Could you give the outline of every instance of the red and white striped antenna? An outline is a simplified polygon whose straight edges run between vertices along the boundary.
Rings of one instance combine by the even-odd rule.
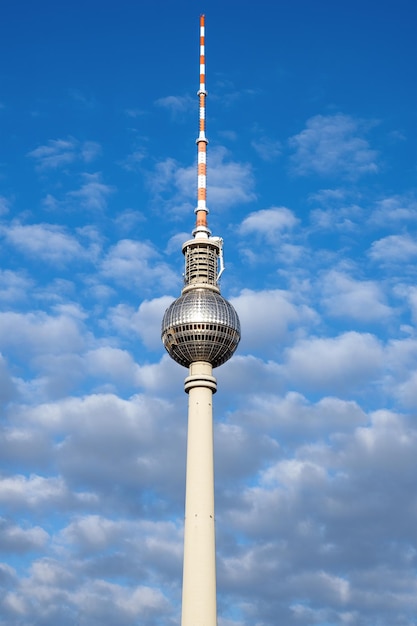
[[[200,85],[197,94],[199,98],[199,135],[196,141],[198,152],[197,177],[198,175],[197,194],[197,206],[195,210],[196,216],[196,226],[193,232],[194,237],[209,237],[210,232],[207,226],[207,219],[208,209],[206,204],[207,192],[206,161],[207,145],[208,141],[205,135],[205,99],[207,95],[205,84],[205,16],[201,14],[200,19]]]

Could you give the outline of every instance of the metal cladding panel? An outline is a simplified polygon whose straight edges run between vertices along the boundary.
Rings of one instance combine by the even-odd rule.
[[[187,367],[194,361],[206,361],[211,363],[214,368],[227,361],[233,354],[240,340],[240,325],[238,316],[233,306],[219,294],[208,289],[199,288],[186,293],[172,303],[165,313],[162,323],[162,339],[166,349],[174,360]]]

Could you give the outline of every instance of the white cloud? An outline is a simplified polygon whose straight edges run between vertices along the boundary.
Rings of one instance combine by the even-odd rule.
[[[126,233],[130,233],[138,228],[139,224],[146,223],[147,219],[144,213],[138,210],[132,209],[127,209],[119,212],[114,221],[117,227],[121,232]]]
[[[405,262],[417,256],[417,242],[409,235],[390,235],[388,236],[373,242],[369,251],[369,255],[372,260],[381,262],[382,264],[393,262]]]
[[[342,202],[345,200],[347,193],[346,189],[342,188],[325,188],[309,195],[309,200],[312,201],[317,202],[326,206],[331,205]]]
[[[1,215],[5,215],[9,212],[10,208],[10,200],[7,198],[3,196],[0,196],[0,217]]]
[[[5,589],[11,583],[16,585],[17,579],[18,581],[15,570],[9,565],[5,563],[0,563],[0,580]]]
[[[239,399],[245,399],[246,402],[248,395],[252,398],[256,391],[260,393],[268,393],[272,391],[278,393],[284,390],[284,380],[281,374],[280,365],[275,361],[271,359],[267,360],[263,358],[251,355],[242,355],[244,345],[240,342],[237,351],[233,358],[221,367],[219,374],[219,380],[221,378],[221,389],[230,396],[238,394]],[[277,346],[272,346],[271,351],[275,350]]]
[[[390,589],[389,597],[384,605],[384,615],[397,616],[403,602],[415,586],[412,564],[416,552],[412,549],[414,532],[408,516],[416,504],[409,501],[410,479],[414,486],[416,432],[409,430],[403,418],[388,411],[372,413],[368,423],[354,426],[352,435],[334,435],[332,440],[298,447],[295,457],[279,459],[262,471],[257,485],[248,487],[235,495],[229,494],[229,506],[224,524],[235,529],[245,540],[231,545],[227,540],[221,543],[220,574],[223,588],[231,591],[237,587],[246,591],[241,597],[240,608],[247,617],[256,606],[257,615],[263,615],[263,606],[267,607],[264,619],[272,623],[274,611],[285,615],[286,598],[302,596],[304,606],[326,607],[317,610],[325,621],[336,618],[338,609],[349,611],[352,600],[359,611],[370,611],[370,598],[376,599],[372,609],[377,610],[379,589]],[[404,543],[398,543],[398,509],[403,511],[402,537]],[[396,484],[395,495],[388,493],[390,479]],[[348,569],[341,572],[340,565],[348,559]],[[393,575],[401,577],[393,585],[390,581]],[[387,548],[380,552],[374,542]]]
[[[29,528],[23,528],[12,524],[3,518],[0,518],[0,550],[4,553],[11,552],[9,553],[20,554],[34,550],[38,550],[44,547],[49,537],[43,528],[36,526]],[[0,494],[3,487],[0,482]]]
[[[134,550],[136,554],[140,553],[142,563],[146,562],[148,566],[152,566],[152,559],[156,559],[156,555],[159,551],[159,558],[180,562],[182,553],[181,538],[181,532],[173,522],[164,521],[154,522],[149,520],[135,519],[130,520],[126,519],[118,520],[97,515],[85,515],[76,517],[61,531],[57,540],[64,547],[74,546],[78,552],[87,555],[99,554],[107,549],[115,546],[119,549]]]
[[[155,102],[157,105],[170,111],[174,118],[189,112],[195,111],[196,107],[196,99],[188,95],[186,96],[168,96],[160,98]]]
[[[135,528],[141,525],[135,522],[119,521],[104,518],[97,515],[87,515],[89,516],[79,517],[70,523],[61,533],[61,541],[74,544],[80,549],[87,553],[92,553],[105,549],[109,543],[114,544],[115,540],[125,540]]]
[[[88,95],[84,92],[78,89],[72,88],[68,88],[67,92],[70,98],[79,106],[83,109],[91,110],[96,108],[96,102],[94,97],[89,94]]]
[[[129,239],[125,239],[117,242],[109,251],[103,260],[101,266],[101,271],[104,276],[112,279],[123,286],[136,289],[143,288],[155,287],[159,290],[164,290],[169,289],[178,283],[178,277],[166,264],[161,261],[159,252],[149,243],[136,241]]]
[[[391,384],[395,385],[404,381],[413,370],[417,368],[417,340],[414,334],[408,337],[390,340],[386,347],[385,352],[386,365],[392,376]]]
[[[51,354],[50,352],[46,352],[39,354],[26,363],[36,369],[37,373],[37,377],[28,383],[19,385],[18,388],[22,398],[32,401],[36,398],[39,400],[47,398],[53,399],[63,397],[67,394],[74,393],[83,382],[86,372],[86,361],[84,356],[75,352],[80,347],[75,344],[72,352]]]
[[[349,318],[360,322],[383,321],[388,317],[392,316],[393,312],[385,302],[386,298],[379,282],[366,280],[362,281],[356,280],[347,274],[336,270],[331,270],[324,277],[320,284],[323,294],[322,301],[329,314],[336,317]]]
[[[352,179],[364,174],[378,172],[377,157],[377,152],[371,149],[367,140],[362,137],[363,132],[360,122],[347,115],[336,114],[334,115],[317,115],[307,120],[306,129],[291,138],[289,142],[290,146],[294,151],[292,161],[294,172],[299,175],[306,175],[312,173],[322,176],[347,176]]]
[[[279,446],[276,440],[269,436],[256,437],[246,428],[247,424],[225,423],[219,422],[215,427],[216,466],[218,474],[222,476],[222,487],[232,488],[237,484],[241,484],[245,479],[249,479],[259,466],[275,458],[279,452]]]
[[[28,296],[28,293],[33,284],[31,280],[22,272],[18,272],[5,269],[7,270],[0,270],[0,300],[4,302],[13,303],[26,300]]]
[[[186,414],[186,396],[182,393],[183,417],[180,424],[176,423],[178,407],[156,397],[140,395],[124,400],[111,393],[96,393],[82,398],[70,397],[28,408],[22,408],[18,419],[28,427],[40,429],[59,442],[53,445],[54,453],[62,478],[51,484],[58,490],[63,490],[66,484],[70,485],[75,507],[84,501],[85,505],[95,506],[100,501],[117,507],[121,515],[120,505],[125,510],[135,510],[138,514],[147,508],[158,508],[159,499],[163,497],[167,510],[171,507],[177,508],[177,499],[181,489],[184,466],[184,433]],[[125,501],[126,493],[136,493],[134,501]],[[155,494],[147,502],[147,493]],[[163,386],[159,377],[159,387]]]
[[[323,337],[313,337],[301,340],[286,350],[285,357],[286,364],[283,368],[283,374],[296,384],[317,391],[330,390],[334,393],[346,391],[352,392],[352,388],[366,386],[382,368],[384,361],[384,354],[383,347],[376,337],[368,333],[359,333],[350,331],[333,338]]]
[[[101,146],[97,142],[91,141],[86,141],[81,144],[80,153],[81,151],[81,156],[84,162],[88,163],[92,162],[95,158],[101,154]]]
[[[338,209],[328,209],[324,210],[320,209],[316,209],[311,212],[311,218],[314,229],[337,231],[348,233],[354,231],[358,231],[364,212],[362,208],[356,205],[349,205],[351,206],[342,207]]]
[[[325,188],[313,193],[309,195],[308,199],[310,204],[314,206],[310,213],[310,218],[313,229],[347,232],[356,231],[363,229],[363,224],[368,221],[369,210],[364,208],[359,202],[360,196],[354,186],[344,187],[339,186],[334,188]]]
[[[182,248],[183,243],[189,239],[190,235],[189,231],[187,232],[180,232],[172,236],[169,240],[166,247],[166,253],[169,254],[175,253],[178,257],[178,253]]]
[[[259,384],[251,394],[246,404],[236,418],[240,422],[279,438],[285,435],[287,441],[300,441],[317,436],[330,430],[348,432],[360,424],[366,423],[368,418],[361,408],[356,402],[332,396],[323,397],[314,404],[300,393],[292,391],[282,395],[275,389],[271,391]]]
[[[272,268],[286,266],[300,266],[302,258],[308,254],[308,250],[301,244],[293,243],[303,236],[297,228],[299,221],[292,211],[285,207],[273,207],[269,209],[263,209],[249,213],[243,220],[237,231],[243,239],[239,245],[240,254],[250,266],[255,267],[260,264]],[[247,244],[252,239],[252,245]]]
[[[25,423],[15,427],[9,427],[1,430],[0,435],[0,453],[4,466],[11,464],[19,464],[19,467],[23,470],[27,468],[31,470],[44,471],[50,462],[52,457],[49,439],[42,430],[32,428]]]
[[[131,118],[137,118],[146,115],[146,113],[145,111],[138,108],[128,108],[130,109],[126,109],[125,112],[126,116],[130,117]]]
[[[59,506],[64,509],[69,506],[77,506],[77,501],[81,504],[89,500],[93,500],[89,493],[79,493],[77,494],[70,490],[61,477],[46,477],[35,475],[25,476],[16,474],[12,477],[8,477],[0,478],[0,501],[2,505],[11,508],[35,509],[40,506],[56,507]],[[35,534],[38,541],[45,538],[45,533],[38,531]]]
[[[91,141],[80,142],[72,137],[64,139],[49,140],[47,144],[40,146],[28,153],[28,156],[34,159],[38,170],[43,171],[50,169],[57,169],[78,161],[88,163],[95,159],[101,152],[101,147],[97,142]]]
[[[0,405],[7,405],[9,401],[13,399],[16,394],[16,385],[8,369],[7,362],[3,355],[0,352]]]
[[[146,347],[156,350],[161,348],[161,322],[164,312],[173,301],[172,297],[166,296],[149,300],[144,300],[140,305],[132,320],[133,327],[140,337]]]
[[[65,228],[52,224],[36,224],[26,225],[15,222],[9,226],[2,228],[3,234],[9,242],[25,255],[51,263],[57,263],[61,264],[76,259],[84,259],[88,258],[88,253],[76,238],[68,233]]]
[[[229,299],[237,311],[240,319],[242,330],[242,338],[239,351],[247,351],[257,353],[262,350],[269,354],[277,354],[282,350],[282,346],[288,341],[290,334],[306,325],[308,326],[315,322],[316,316],[312,309],[302,303],[295,302],[292,293],[280,290],[253,291],[245,288],[239,296]]]
[[[270,137],[261,137],[252,141],[252,146],[260,157],[262,159],[267,162],[272,161],[280,155],[282,151],[282,147],[280,142],[269,138]]]
[[[48,353],[53,354],[60,354],[80,350],[85,344],[85,338],[82,332],[82,327],[78,320],[71,316],[63,315],[51,316],[41,311],[24,313],[4,312],[0,314],[0,345],[4,348],[13,349],[17,354],[29,356]]]
[[[312,488],[317,487],[325,481],[326,477],[326,473],[323,467],[309,460],[288,459],[280,461],[275,465],[270,467],[262,473],[260,484],[268,489],[277,484],[287,489],[293,489],[298,490],[300,484],[310,484]]]
[[[414,324],[417,324],[417,287],[413,286],[412,286],[406,289],[406,296],[409,302],[412,314],[412,317]]]
[[[384,227],[392,224],[404,222],[415,222],[417,219],[417,202],[415,198],[411,196],[394,195],[381,199],[376,203],[376,207],[373,211],[370,217],[370,222],[375,223]]]
[[[140,165],[145,158],[147,153],[145,149],[141,148],[133,151],[121,162],[122,167],[128,171],[135,172],[139,171]]]
[[[404,407],[411,408],[417,408],[417,371],[412,371],[405,381],[399,385],[396,391],[396,394]]]
[[[101,173],[83,173],[84,182],[80,189],[68,193],[68,198],[76,201],[77,205],[79,203],[82,208],[93,211],[103,211],[107,206],[107,198],[116,190],[113,186],[104,184],[101,180]]]
[[[255,234],[264,236],[268,242],[276,241],[281,234],[295,227],[299,221],[291,210],[285,207],[273,207],[273,208],[256,211],[249,214],[243,221],[239,229],[241,235],[246,235]]]
[[[61,167],[73,162],[76,158],[75,145],[75,140],[71,139],[67,140],[58,139],[60,140],[49,140],[47,145],[40,146],[27,154],[37,161],[37,167],[40,169],[44,169]]]
[[[132,356],[126,351],[108,346],[103,346],[86,353],[85,357],[85,365],[86,371],[90,376],[104,379],[107,383],[114,382],[118,384],[119,390],[122,386],[129,385],[135,385],[138,373],[138,367],[133,360]]]
[[[5,594],[2,604],[7,613],[9,624],[15,624],[19,620],[34,620],[50,625],[57,623],[68,625],[77,620],[87,620],[89,624],[117,624],[128,626],[134,619],[151,620],[150,623],[157,623],[153,620],[169,611],[168,600],[159,589],[144,585],[125,585],[103,580],[98,572],[93,580],[84,580],[82,576],[79,578],[73,573],[66,572],[55,560],[36,561],[24,585]]]
[[[165,352],[158,363],[152,363],[141,365],[138,376],[138,380],[142,387],[152,394],[159,395],[163,397],[167,394],[175,394],[182,390],[185,373],[187,370],[178,366]]]

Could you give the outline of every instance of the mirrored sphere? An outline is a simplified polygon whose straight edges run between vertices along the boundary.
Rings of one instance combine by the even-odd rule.
[[[227,361],[233,354],[240,340],[240,324],[238,316],[233,306],[218,293],[208,289],[198,288],[185,293],[172,303],[165,312],[162,323],[162,341],[167,351],[174,360],[187,368],[194,361],[206,361],[211,363],[214,368]]]

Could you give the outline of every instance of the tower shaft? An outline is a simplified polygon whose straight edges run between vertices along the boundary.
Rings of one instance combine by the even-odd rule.
[[[217,626],[216,590],[215,537],[214,502],[213,426],[212,397],[216,390],[216,380],[212,375],[211,363],[198,361],[190,364],[189,375],[185,380],[185,390],[189,395],[188,412],[187,458],[183,577],[182,614],[181,626]]]

